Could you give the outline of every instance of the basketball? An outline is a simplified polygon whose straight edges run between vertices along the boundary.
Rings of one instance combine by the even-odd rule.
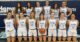
[[[46,29],[43,28],[39,29],[39,32],[42,34],[46,33],[45,32],[45,30]]]

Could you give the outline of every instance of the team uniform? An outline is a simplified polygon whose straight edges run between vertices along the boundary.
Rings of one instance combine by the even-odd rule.
[[[37,36],[36,24],[36,20],[34,19],[30,19],[28,20],[29,22],[29,31],[28,35],[30,36],[34,35],[32,36]]]
[[[42,7],[35,7],[35,18],[38,19],[39,19],[39,16],[42,10]]]
[[[59,20],[59,25],[58,36],[61,37],[61,36],[66,37],[66,20]]]
[[[69,23],[68,35],[69,36],[77,36],[77,31],[78,21],[76,20],[72,20],[74,21],[70,20]]]
[[[59,10],[58,9],[54,9],[53,8],[52,13],[54,13],[54,19],[59,19]]]
[[[56,19],[49,19],[49,25],[48,32],[48,36],[57,36],[56,24]]]
[[[14,21],[13,23],[14,19],[4,19],[5,27],[6,37],[11,37],[9,36],[14,37],[15,37],[15,32],[16,32],[14,28],[15,28],[14,25]]]
[[[44,20],[40,20],[39,23],[39,29],[43,28],[46,29],[46,26],[45,28],[46,24],[46,21]],[[44,34],[41,34],[38,30],[38,35],[41,36],[42,35],[46,35],[46,31]]]
[[[27,36],[27,32],[26,25],[26,18],[22,19],[18,19],[18,28],[17,33],[18,31],[17,35],[20,36]]]
[[[67,18],[67,13],[68,7],[66,7],[62,8],[64,7],[60,7],[60,11],[64,13],[65,15],[66,20]]]
[[[44,6],[44,9],[45,19],[49,19],[50,17],[50,13],[51,7],[49,6]]]
[[[32,10],[31,8],[27,8],[26,11],[27,16],[29,17]]]

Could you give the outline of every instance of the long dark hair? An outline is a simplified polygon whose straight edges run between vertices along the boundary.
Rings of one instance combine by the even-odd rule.
[[[54,3],[52,8],[55,9],[55,6],[57,4],[57,8],[56,9],[58,9],[58,4],[57,3]]]
[[[44,12],[41,12],[39,16],[39,20],[41,20],[41,15],[45,16],[44,15]],[[42,18],[45,19],[45,18],[46,17]]]
[[[22,13],[22,7],[20,2],[18,2],[16,6],[15,13],[18,13],[18,8],[19,8]],[[19,5],[20,3],[20,7],[18,7],[18,3]]]
[[[31,8],[31,3],[27,1],[27,6],[26,7],[28,8]],[[28,5],[28,3],[30,4],[30,7]]]

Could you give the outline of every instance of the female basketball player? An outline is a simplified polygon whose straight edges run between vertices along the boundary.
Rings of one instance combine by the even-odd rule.
[[[60,8],[60,14],[62,11],[65,15],[66,20],[67,18],[68,17],[72,14],[72,10],[66,6],[67,4],[67,2],[62,2],[62,6]]]
[[[40,7],[40,3],[38,2],[36,2],[35,13],[35,18],[38,19],[39,19],[39,16],[42,11],[42,7]]]
[[[42,12],[40,15],[40,18],[37,22],[38,33],[40,42],[42,42],[42,37],[43,39],[43,41],[46,42],[46,37],[47,27],[47,23],[45,19],[44,18],[44,14]]]
[[[50,18],[50,14],[51,8],[49,5],[49,2],[47,0],[45,3],[44,9],[45,19],[49,19]]]
[[[71,42],[71,37],[73,40],[73,42],[77,42],[76,35],[77,37],[77,27],[79,23],[77,19],[76,21],[75,15],[73,14],[72,13],[71,18],[72,19],[68,20],[69,25],[68,32],[68,42]]]
[[[61,42],[61,39],[63,39],[64,42],[65,42],[66,38],[66,34],[67,36],[66,31],[66,23],[67,19],[66,21],[64,13],[61,13],[59,21],[59,27],[58,32],[59,42]],[[62,38],[62,37],[63,37],[64,38]]]
[[[32,8],[30,2],[27,3],[26,12],[27,16],[29,17],[32,10],[33,10],[33,6]]]
[[[31,12],[30,17],[28,20],[29,29],[28,33],[29,31],[28,35],[29,37],[29,42],[32,42],[32,35],[34,37],[34,41],[37,42],[37,34],[36,25],[37,23],[35,19],[35,13],[33,12]]]
[[[7,40],[7,42],[15,42],[15,32],[16,32],[14,28],[16,27],[14,27],[15,25],[15,21],[12,17],[12,14],[10,10],[7,14],[7,18],[5,19],[4,20],[5,25],[5,29]]]
[[[51,9],[51,13],[54,13],[54,19],[59,19],[59,12],[58,5],[59,4],[55,3],[53,9]]]
[[[27,41],[27,40],[26,36],[27,38],[27,31],[26,26],[27,22],[25,17],[24,17],[23,13],[20,13],[19,18],[18,20],[17,18],[17,22],[18,30],[17,29],[18,41],[21,42],[22,42],[22,39],[23,37],[25,42]]]
[[[53,37],[53,42],[56,42],[57,30],[57,23],[58,23],[56,19],[54,19],[54,14],[52,14],[51,13],[50,18],[48,21],[49,26],[48,29],[48,42],[51,42],[52,35]]]

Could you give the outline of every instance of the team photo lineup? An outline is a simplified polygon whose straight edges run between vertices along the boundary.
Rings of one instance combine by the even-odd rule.
[[[61,2],[60,8],[57,3],[54,3],[53,6],[51,6],[49,5],[49,1],[45,1],[44,4],[45,2],[45,6],[42,7],[40,6],[40,2],[35,2],[35,7],[32,7],[30,2],[27,3],[26,7],[22,7],[20,2],[18,2],[16,7],[12,10],[7,10],[9,11],[5,14],[7,14],[5,19],[4,20],[5,27],[5,31],[7,39],[7,42],[17,42],[15,41],[19,42],[23,42],[21,41],[28,42],[34,42],[32,41],[37,42],[77,42],[77,37],[76,39],[77,33],[77,28],[79,24],[79,22],[76,18],[75,14],[73,13],[71,8],[67,7],[67,2],[65,1]],[[17,36],[17,41],[16,39]]]

